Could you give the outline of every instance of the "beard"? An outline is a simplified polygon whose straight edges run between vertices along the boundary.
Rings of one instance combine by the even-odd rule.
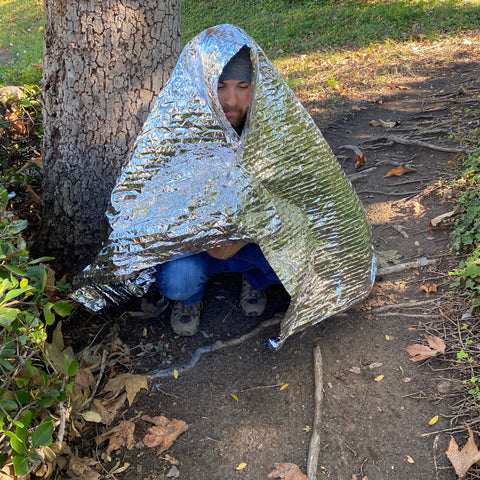
[[[241,134],[245,125],[246,119],[246,112],[244,115],[240,109],[232,109],[230,108],[226,111],[231,112],[235,112],[238,114],[231,118],[227,117],[228,120],[232,126],[236,131],[239,135]]]

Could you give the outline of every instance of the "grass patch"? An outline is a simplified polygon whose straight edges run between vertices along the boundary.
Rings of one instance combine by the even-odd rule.
[[[427,39],[435,39],[446,33],[454,34],[462,30],[477,29],[480,19],[480,3],[476,0],[465,1],[443,0],[392,1],[372,0],[359,1],[307,0],[299,2],[288,0],[248,0],[243,2],[233,3],[227,0],[216,0],[213,6],[211,0],[182,0],[182,35],[184,43],[207,27],[221,23],[232,23],[246,30],[260,45],[272,59],[281,58],[296,54],[317,51],[328,52],[347,49],[357,49],[391,40],[397,41]]]
[[[39,83],[42,75],[41,70],[43,51],[43,37],[45,21],[44,5],[42,0],[0,0],[0,84],[18,85]]]
[[[324,0],[247,0],[235,3],[228,0],[181,0],[182,22],[182,38],[184,43],[206,28],[221,23],[232,23],[246,30],[260,45],[272,60],[285,62],[290,57],[305,54],[323,58],[337,52],[351,50],[359,50],[406,41],[433,40],[467,30],[477,30],[480,23],[480,0],[352,0],[346,1]],[[38,70],[43,53],[43,36],[45,19],[43,0],[0,0],[0,83],[16,85],[39,83],[42,73]]]

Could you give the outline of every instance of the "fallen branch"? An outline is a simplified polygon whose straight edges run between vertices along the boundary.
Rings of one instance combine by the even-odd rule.
[[[408,269],[413,268],[421,267],[433,264],[438,262],[437,258],[429,260],[423,257],[415,261],[396,265],[388,267],[379,268],[376,273],[377,276],[388,275],[388,274],[401,272]]]
[[[226,341],[217,340],[214,344],[201,347],[197,349],[191,358],[190,361],[182,365],[166,369],[159,369],[151,371],[145,375],[145,376],[149,382],[158,378],[162,378],[174,375],[175,370],[180,374],[192,369],[197,363],[203,354],[213,352],[224,348],[238,345],[248,340],[267,328],[279,324],[283,318],[283,314],[278,314],[270,319],[263,322],[251,331],[239,337]]]
[[[59,445],[63,442],[64,434],[65,434],[66,418],[66,410],[63,402],[60,402],[59,405],[60,421],[58,431],[57,440],[56,440]]]
[[[396,304],[386,305],[372,309],[372,312],[377,313],[394,309],[399,308],[415,308],[434,303],[433,302],[433,300],[425,300],[427,301],[422,301],[418,302],[414,301],[410,302]]]
[[[392,136],[391,139],[396,143],[404,145],[413,145],[438,151],[444,152],[461,153],[466,151],[462,148],[444,147],[432,144],[418,140],[414,140],[396,136]]]
[[[320,347],[318,343],[314,348],[313,352],[314,360],[315,395],[314,393],[315,404],[314,423],[309,448],[307,467],[307,476],[309,480],[316,480],[317,476],[318,459],[320,450],[320,438],[321,416],[321,409],[323,398],[323,365]]]
[[[373,194],[380,194],[388,196],[400,196],[405,197],[409,195],[413,195],[418,193],[417,191],[413,192],[414,191],[406,192],[386,192],[375,190],[377,191],[366,190],[362,190],[364,191],[359,191],[355,192],[359,195],[362,194],[368,194],[366,193]]]

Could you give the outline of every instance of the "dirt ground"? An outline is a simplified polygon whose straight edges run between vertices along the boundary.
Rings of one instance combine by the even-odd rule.
[[[127,470],[114,477],[135,480],[174,478],[187,480],[266,479],[277,462],[295,463],[305,472],[314,416],[314,381],[313,348],[319,344],[323,360],[323,399],[317,479],[340,480],[362,479],[441,480],[457,478],[445,454],[450,437],[444,430],[450,427],[450,404],[456,385],[447,381],[453,374],[440,359],[421,364],[413,363],[404,348],[414,343],[424,343],[423,335],[442,314],[450,281],[447,273],[453,264],[448,250],[449,226],[428,227],[432,219],[453,209],[448,181],[460,164],[454,135],[479,126],[480,58],[471,53],[454,56],[436,68],[419,67],[405,82],[369,101],[347,101],[322,131],[354,185],[369,214],[381,267],[425,258],[436,263],[379,276],[370,297],[359,305],[290,337],[278,352],[269,351],[262,343],[278,331],[273,325],[239,345],[203,354],[192,369],[181,372],[198,347],[245,334],[287,306],[289,297],[278,287],[270,290],[268,311],[258,319],[244,319],[238,307],[240,280],[235,274],[216,277],[208,286],[200,333],[192,338],[174,338],[168,324],[169,308],[159,318],[142,318],[126,313],[101,326],[95,318],[85,328],[87,332],[98,327],[102,337],[117,336],[131,349],[129,371],[144,374],[153,370],[177,368],[180,375],[150,380],[149,391],[141,390],[123,418],[132,418],[142,414],[180,419],[188,424],[188,430],[179,437],[168,451],[170,462],[138,441],[134,448],[112,454],[112,462],[131,463]],[[354,152],[344,145],[355,145],[366,153],[366,164],[356,169]],[[78,449],[88,451],[98,431],[83,437]],[[403,175],[385,178],[386,173],[399,165],[413,170]],[[393,136],[427,142],[428,147],[391,141]],[[437,285],[437,291],[427,294],[420,286]],[[371,121],[395,122],[395,126],[372,125]],[[406,308],[397,305],[415,301],[417,305]],[[69,334],[78,339],[82,329],[76,329]],[[440,420],[433,426],[428,423],[437,414]],[[433,150],[432,145],[451,151]]]
[[[460,165],[457,136],[480,126],[480,58],[478,51],[466,48],[433,65],[418,58],[401,83],[379,91],[376,97],[345,99],[327,123],[321,117],[321,105],[306,103],[363,202],[371,222],[375,247],[382,267],[425,259],[436,262],[379,276],[370,297],[354,307],[290,337],[278,352],[269,351],[262,342],[277,333],[277,326],[272,325],[238,345],[203,354],[193,368],[182,372],[182,366],[190,361],[197,348],[242,336],[287,307],[289,297],[281,287],[270,288],[268,310],[258,319],[242,317],[238,304],[240,278],[233,274],[216,277],[208,284],[200,334],[190,338],[174,337],[168,323],[169,308],[158,317],[145,318],[129,312],[140,310],[140,305],[131,305],[125,312],[116,312],[64,322],[65,343],[76,345],[84,338],[94,343],[115,341],[130,352],[127,360],[115,370],[144,374],[160,369],[178,369],[180,375],[150,378],[148,390],[140,390],[131,406],[114,422],[146,415],[182,419],[189,427],[167,451],[159,455],[141,443],[142,431],[135,431],[136,446],[111,453],[111,463],[105,462],[102,475],[118,462],[131,464],[124,472],[108,477],[129,480],[160,480],[171,477],[186,480],[267,479],[276,462],[294,463],[305,473],[315,411],[313,348],[318,345],[322,353],[324,398],[321,409],[320,450],[317,479],[331,480],[445,480],[457,478],[445,454],[451,436],[444,431],[451,426],[451,403],[456,400],[454,374],[440,358],[421,364],[411,362],[404,348],[415,343],[424,343],[423,334],[432,331],[445,310],[453,260],[448,248],[450,226],[441,223],[432,229],[429,221],[453,208],[448,181]],[[94,437],[105,429],[100,426],[84,433],[75,446],[79,455],[100,457],[107,444],[94,447]],[[366,164],[355,169],[356,157],[347,145],[355,145],[366,154]],[[403,175],[385,178],[386,173],[400,165],[412,170]],[[437,285],[437,292],[427,293],[421,286]],[[437,414],[440,420],[433,426],[428,423]],[[434,150],[432,146],[443,147],[446,151]],[[147,301],[157,300],[152,292]]]

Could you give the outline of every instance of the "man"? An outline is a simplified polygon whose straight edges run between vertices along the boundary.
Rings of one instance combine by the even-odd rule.
[[[220,271],[244,272],[245,281],[240,304],[248,316],[262,313],[266,300],[263,291],[269,284],[281,282],[292,298],[282,323],[278,346],[291,334],[347,308],[368,295],[374,280],[375,264],[369,227],[364,209],[318,128],[260,47],[243,30],[231,25],[220,25],[201,32],[185,46],[168,83],[160,93],[137,141],[132,157],[124,168],[111,197],[111,207],[107,213],[112,231],[95,262],[78,276],[74,298],[95,310],[115,304],[132,295],[142,295],[154,279],[165,296],[176,300],[171,324],[178,333],[189,335],[197,330],[203,289],[209,276]]]
[[[281,282],[265,258],[258,245],[242,242],[231,246],[213,248],[198,254],[186,256],[156,266],[156,283],[158,288],[166,297],[175,301],[170,320],[172,329],[177,335],[190,336],[198,332],[202,305],[202,299],[206,283],[212,275],[225,272],[245,272],[240,297],[240,308],[246,316],[258,316],[262,314],[267,304],[265,289],[272,284]],[[217,90],[218,99],[228,121],[239,136],[243,133],[253,94],[252,80],[253,72],[250,56],[250,48],[244,46],[230,60],[224,68],[219,78]]]

